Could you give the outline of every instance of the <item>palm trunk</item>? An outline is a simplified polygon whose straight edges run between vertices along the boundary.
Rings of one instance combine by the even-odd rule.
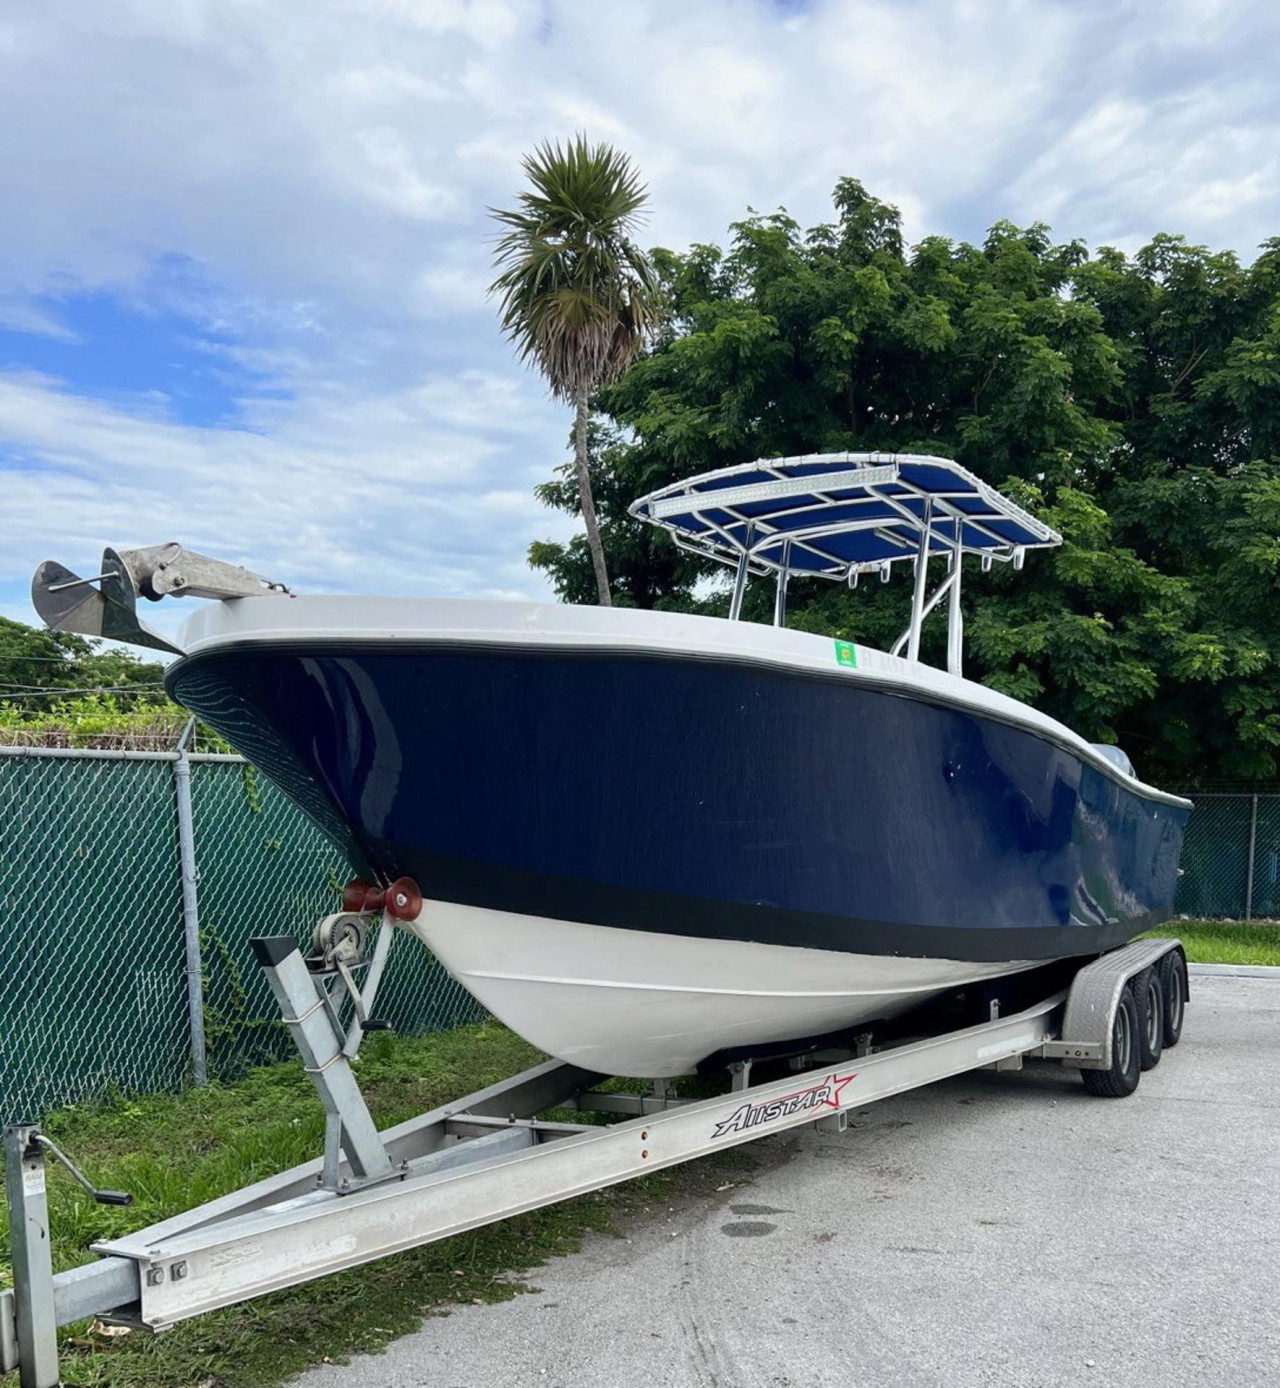
[[[575,458],[580,504],[597,585],[599,606],[612,606],[608,576],[591,486],[588,464],[588,414],[587,391],[581,388],[575,395]]]

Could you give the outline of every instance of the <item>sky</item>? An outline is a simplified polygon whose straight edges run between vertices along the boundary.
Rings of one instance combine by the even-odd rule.
[[[849,174],[903,210],[907,232],[979,240],[993,220],[1050,221],[1056,236],[1135,249],[1159,230],[1252,256],[1263,238],[1280,233],[1280,85],[1274,79],[1280,7],[1212,0],[469,0],[5,0],[0,30],[0,614],[31,621],[29,575],[44,557],[91,574],[102,549],[178,541],[306,591],[548,599],[546,581],[526,565],[529,541],[569,535],[574,522],[539,505],[532,488],[567,456],[569,416],[513,357],[486,293],[495,231],[485,209],[510,204],[521,183],[520,157],[537,141],[584,133],[628,150],[650,185],[646,245],[717,241],[745,210],[785,207],[806,226],[828,218],[835,179]],[[164,603],[152,619],[169,631],[188,604]]]

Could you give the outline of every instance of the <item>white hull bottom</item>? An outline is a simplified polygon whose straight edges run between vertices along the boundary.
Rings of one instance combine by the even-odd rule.
[[[971,963],[962,961],[861,955],[594,926],[428,900],[410,928],[428,945],[449,972],[501,1021],[551,1056],[606,1074],[659,1077],[691,1072],[700,1060],[718,1050],[816,1035],[899,1014],[964,984],[1033,968],[1026,962]]]

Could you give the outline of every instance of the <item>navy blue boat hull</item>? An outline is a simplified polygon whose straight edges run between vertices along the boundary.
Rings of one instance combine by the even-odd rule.
[[[1071,749],[1027,728],[909,691],[890,692],[835,671],[830,676],[748,662],[637,652],[349,642],[225,646],[179,661],[166,678],[172,695],[207,721],[296,800],[349,854],[355,867],[385,880],[410,874],[431,899],[601,926],[863,954],[983,961],[1036,961],[1096,954],[1164,921],[1171,912],[1187,809],[1125,787]]]

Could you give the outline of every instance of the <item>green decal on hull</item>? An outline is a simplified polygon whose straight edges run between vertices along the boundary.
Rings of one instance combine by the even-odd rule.
[[[856,667],[857,663],[856,652],[856,646],[852,642],[836,639],[834,643],[837,662],[846,667]]]

